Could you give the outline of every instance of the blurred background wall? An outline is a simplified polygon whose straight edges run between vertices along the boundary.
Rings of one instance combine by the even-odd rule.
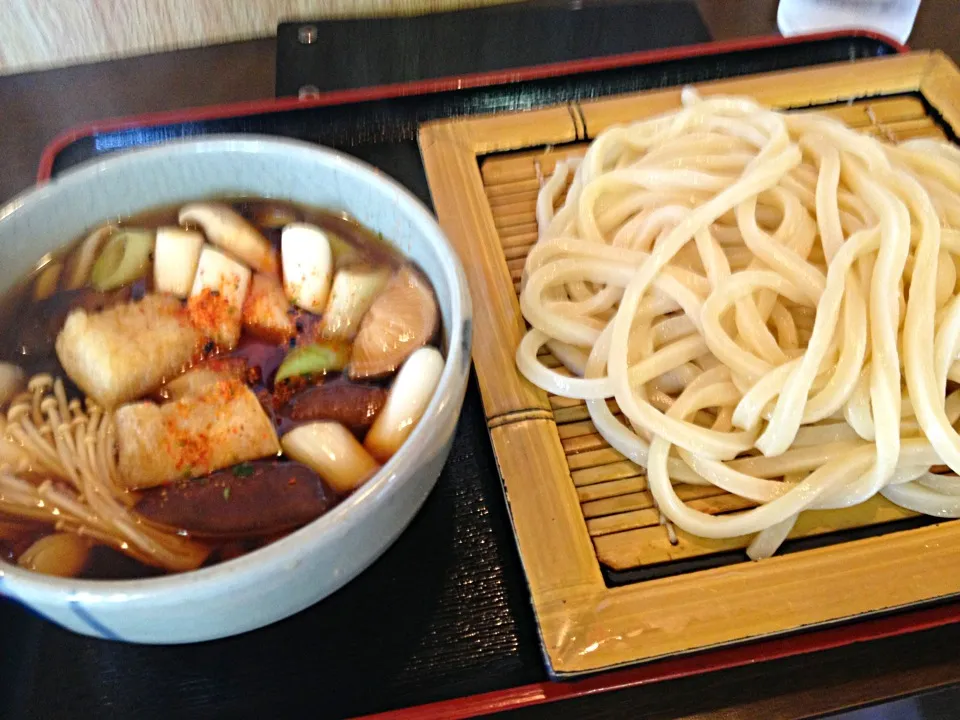
[[[104,59],[274,35],[278,22],[306,18],[415,14],[502,3],[513,0],[0,0],[0,75]]]

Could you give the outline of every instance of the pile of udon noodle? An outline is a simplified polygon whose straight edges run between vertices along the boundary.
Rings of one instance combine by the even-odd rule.
[[[702,98],[687,88],[679,111],[602,132],[581,159],[559,162],[536,202],[540,237],[526,259],[520,305],[531,328],[517,350],[517,366],[528,379],[551,394],[585,399],[593,424],[611,446],[646,470],[650,492],[663,517],[689,533],[709,539],[756,534],[747,551],[755,559],[773,554],[804,510],[848,508],[879,494],[905,508],[940,517],[960,517],[960,437],[956,429],[960,405],[960,151],[946,142],[922,139],[895,144],[880,142],[823,115],[775,113],[742,96]],[[715,516],[691,508],[679,498],[673,483],[709,484],[757,504],[751,510]],[[550,370],[536,356],[545,344],[569,372]],[[611,397],[623,413],[622,423],[607,405]]]

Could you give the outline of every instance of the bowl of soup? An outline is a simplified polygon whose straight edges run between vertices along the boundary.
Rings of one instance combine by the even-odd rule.
[[[378,170],[332,150],[277,138],[220,136],[119,153],[88,163],[16,198],[0,210],[0,592],[72,631],[103,638],[145,643],[188,643],[246,632],[296,613],[342,587],[383,553],[409,523],[433,487],[450,450],[469,371],[471,304],[460,262],[430,213],[414,196]]]

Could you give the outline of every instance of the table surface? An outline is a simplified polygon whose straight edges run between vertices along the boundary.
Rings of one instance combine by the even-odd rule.
[[[538,718],[558,715],[596,718],[640,716],[681,718],[720,717],[803,717],[833,713],[868,703],[887,702],[883,717],[945,717],[960,704],[960,692],[948,686],[960,685],[960,625],[866,644],[694,677],[508,713],[519,718]],[[80,123],[107,117],[271,97],[274,93],[275,40],[265,39],[0,78],[0,117],[4,120],[0,140],[0,202],[33,183],[42,148],[58,133]],[[775,33],[776,0],[731,3],[720,0],[699,0],[699,9],[713,37],[718,40]],[[955,0],[923,0],[909,44],[916,49],[941,49],[960,63],[960,12]],[[913,693],[924,695],[897,700]]]

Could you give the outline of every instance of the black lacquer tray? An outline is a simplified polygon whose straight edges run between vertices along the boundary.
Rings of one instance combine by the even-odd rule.
[[[510,689],[547,682],[527,590],[509,524],[476,383],[472,377],[450,459],[433,493],[402,537],[367,571],[332,597],[283,622],[243,636],[191,646],[161,647],[123,645],[71,635],[10,602],[0,599],[0,718],[75,717],[214,717],[353,716],[446,701],[440,714],[490,710],[496,703],[454,700],[483,693],[523,696]],[[263,133],[305,139],[341,149],[381,168],[430,203],[416,138],[418,123],[435,118],[527,108],[689,82],[895,53],[895,45],[870,35],[848,34],[786,42],[769,39],[613,57],[501,73],[507,59],[464,66],[462,56],[381,76],[403,82],[413,73],[442,76],[446,67],[495,72],[319,96],[299,101],[288,99],[98,123],[68,132],[51,145],[42,162],[40,180],[102,154],[181,137],[230,132]],[[278,89],[292,91],[309,84],[324,89],[345,87],[343,80],[322,76],[322,53],[340,49],[315,43],[305,46],[321,53],[309,60],[295,47],[300,24],[279,29]],[[700,663],[665,670],[664,678],[747,661],[727,659],[713,663],[705,655]],[[318,39],[349,31],[360,38],[366,30],[317,23]],[[547,50],[518,54],[519,63],[557,60]],[[670,37],[670,43],[703,41],[703,26],[694,24],[686,37]],[[379,23],[372,37],[392,37],[406,20],[394,25]],[[450,15],[448,32],[464,32],[464,19]],[[615,44],[610,51],[600,43],[595,53],[638,49]],[[754,659],[789,653],[769,648]],[[581,687],[582,691],[603,688],[603,679]],[[412,709],[410,717],[426,716],[427,709]]]

